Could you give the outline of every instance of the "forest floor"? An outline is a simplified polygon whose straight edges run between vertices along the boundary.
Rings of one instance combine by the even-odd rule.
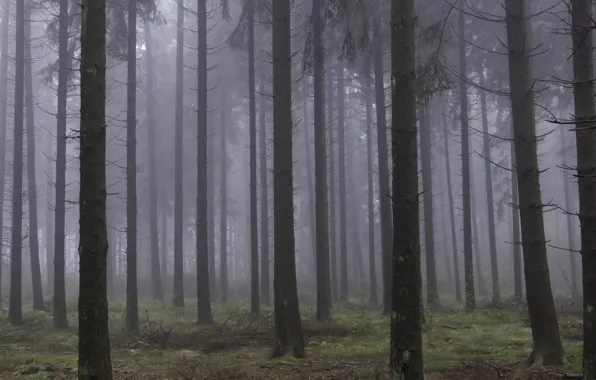
[[[110,310],[110,322],[113,366],[116,380],[283,379],[388,379],[387,369],[389,326],[388,317],[371,308],[346,305],[333,310],[333,322],[323,324],[315,322],[313,308],[302,307],[303,327],[307,342],[307,358],[300,360],[289,357],[271,360],[268,355],[273,344],[271,311],[263,311],[260,317],[251,317],[246,305],[214,305],[215,326],[201,327],[194,323],[196,306],[190,303],[183,309],[175,309],[157,303],[145,302],[140,305],[141,335],[133,340],[124,333],[124,304],[115,304]],[[531,350],[531,336],[526,312],[512,308],[480,309],[471,313],[450,310],[427,316],[424,328],[424,346],[427,380],[564,379],[581,368],[581,319],[572,313],[563,313],[559,318],[565,349],[571,367],[530,371],[521,367]],[[74,327],[64,331],[53,330],[51,313],[25,311],[25,326],[17,328],[8,325],[6,311],[0,311],[0,379],[76,379],[77,333]],[[70,326],[76,326],[76,304],[71,304],[69,318]]]

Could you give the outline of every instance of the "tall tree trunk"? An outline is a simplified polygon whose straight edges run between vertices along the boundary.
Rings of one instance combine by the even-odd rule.
[[[485,79],[484,68],[481,66],[479,74],[481,87],[480,91],[481,111],[483,130],[483,149],[485,169],[485,179],[487,199],[488,227],[489,242],[491,263],[492,291],[492,303],[497,304],[501,302],[500,291],[497,253],[496,244],[496,233],[494,211],[494,204],[492,183],[491,162],[491,152],[488,128],[488,117],[486,97],[486,93],[483,89],[485,86]]]
[[[373,12],[373,45],[374,61],[375,95],[376,110],[379,180],[379,196],[381,227],[383,291],[383,311],[385,315],[391,312],[391,285],[392,279],[391,268],[391,259],[393,252],[392,244],[393,234],[390,194],[389,182],[391,178],[389,173],[387,139],[387,128],[385,100],[383,58],[383,46],[382,35],[379,29],[379,17],[378,12]]]
[[[168,272],[167,268],[168,266],[168,241],[167,218],[167,212],[165,204],[161,211],[161,225],[160,238],[161,246],[160,244],[161,251],[160,256],[161,264],[162,286],[166,287],[165,286],[167,278]]]
[[[71,58],[68,51],[69,37],[68,26],[69,22],[68,13],[69,0],[60,0],[59,19],[59,44],[57,104],[56,153],[55,197],[54,248],[54,286],[53,309],[53,323],[55,328],[63,329],[68,327],[66,305],[65,282],[65,217],[66,195],[66,151],[67,97],[68,91],[67,84],[70,72],[69,65]]]
[[[153,79],[155,74],[153,65],[152,46],[152,38],[151,34],[150,23],[145,23],[145,37],[146,51],[147,73],[147,82],[146,86],[147,96],[147,106],[146,106],[148,129],[149,178],[149,203],[150,242],[151,262],[152,294],[154,299],[159,300],[163,299],[159,250],[158,214],[157,183],[157,162],[156,131],[154,110],[156,106]]]
[[[570,270],[571,292],[572,301],[578,300],[579,292],[578,294],[577,265],[576,255],[577,249],[575,240],[575,230],[574,221],[575,223],[574,209],[572,212],[572,203],[571,180],[565,177],[563,180],[565,202],[564,206],[567,211],[566,220],[567,227],[568,245],[570,252]],[[568,157],[568,147],[565,140],[565,131],[562,127],[560,130],[560,138],[561,142],[564,167],[569,167],[570,163]],[[582,126],[578,126],[580,129]]]
[[[516,157],[516,171],[519,188],[519,204],[528,308],[533,340],[533,350],[528,360],[530,364],[542,365],[559,364],[566,362],[560,336],[550,281],[543,220],[543,213],[540,193],[539,172],[533,98],[533,81],[530,62],[530,44],[528,33],[526,10],[526,2],[522,0],[505,0],[510,81],[514,138]]]
[[[249,110],[250,124],[249,128],[250,142],[250,244],[251,250],[250,254],[251,272],[251,312],[255,315],[259,313],[260,304],[259,295],[259,263],[258,240],[257,198],[257,142],[256,117],[255,49],[255,42],[254,29],[255,25],[254,14],[255,0],[248,0],[248,19],[249,23],[248,36],[249,74]]]
[[[127,170],[127,228],[127,246],[126,250],[127,264],[127,279],[126,286],[127,292],[126,315],[126,326],[128,334],[136,334],[139,330],[138,303],[137,270],[137,193],[136,172],[137,168],[136,151],[136,40],[136,27],[137,9],[136,0],[129,0],[128,5],[127,74]]]
[[[23,324],[22,309],[22,230],[23,208],[22,200],[23,182],[23,142],[24,112],[23,107],[24,93],[25,23],[25,0],[17,0],[16,5],[16,42],[15,65],[15,90],[14,113],[13,179],[12,214],[11,257],[11,274],[9,308],[8,320],[12,325],[19,325]]]
[[[470,157],[468,121],[468,103],[466,77],[466,57],[465,24],[464,13],[460,11],[458,27],[458,32],[460,37],[459,44],[460,106],[461,140],[462,148],[462,170],[463,192],[463,218],[465,275],[464,273],[465,283],[466,310],[474,310],[476,306],[474,283],[474,270],[472,240],[471,198]],[[464,2],[460,0],[462,6]]]
[[[312,24],[314,51],[314,121],[315,155],[315,171],[316,221],[313,230],[316,236],[316,266],[317,300],[316,318],[320,321],[326,321],[330,319],[330,297],[329,249],[327,195],[327,176],[325,122],[325,105],[324,80],[325,60],[322,36],[322,25],[321,0],[314,0],[312,11]],[[310,165],[307,173],[310,177]],[[308,124],[305,124],[306,130],[308,130]],[[304,143],[310,145],[310,140]],[[309,188],[309,194],[313,189]]]
[[[208,144],[207,185],[208,202],[207,206],[208,220],[208,233],[209,255],[209,272],[210,290],[212,299],[217,298],[216,266],[215,263],[215,225],[216,221],[215,210],[215,166],[214,153],[216,144],[213,142]],[[211,138],[215,138],[215,128],[213,112],[208,113],[208,133]],[[208,105],[211,110],[212,107],[212,102],[209,102]],[[207,101],[211,101],[209,97]]]
[[[371,86],[370,59],[366,59],[367,68],[365,71],[365,91],[364,95],[366,100],[366,133],[367,155],[367,171],[368,189],[367,194],[368,206],[368,237],[370,289],[370,296],[369,303],[376,305],[378,302],[376,264],[375,239],[375,220],[374,197],[373,168],[373,151],[372,142],[373,138],[372,133],[372,109]]]
[[[213,324],[211,305],[209,283],[208,236],[207,193],[207,162],[208,158],[207,151],[208,144],[207,123],[208,118],[207,99],[208,90],[207,75],[208,68],[207,63],[207,0],[199,0],[198,5],[198,74],[197,93],[198,115],[197,176],[197,237],[196,241],[197,289],[197,315],[199,324]]]
[[[293,188],[292,119],[292,84],[291,69],[292,55],[290,46],[291,34],[291,0],[277,0],[272,4],[273,31],[272,54],[273,58],[273,86],[274,154],[274,251],[274,314],[276,343],[273,356],[282,356],[290,346],[295,357],[304,357],[305,353],[297,291],[295,257],[294,214]]]
[[[0,54],[0,144],[0,149],[2,153],[0,153],[0,241],[3,241],[4,215],[5,186],[6,154],[7,115],[7,109],[8,87],[7,79],[8,67],[8,42],[10,10],[10,0],[6,0],[3,7],[2,22]],[[2,262],[0,259],[0,299],[2,299]],[[0,246],[0,254],[4,253]]]
[[[53,243],[54,233],[53,209],[54,197],[54,173],[52,173],[54,160],[53,137],[50,132],[48,134],[46,144],[46,188],[45,199],[46,203],[45,218],[45,241],[46,265],[47,291],[49,294],[53,294],[54,277],[54,269],[53,265],[54,257]],[[0,142],[0,147],[4,146]]]
[[[593,26],[591,0],[573,0],[571,12],[572,20],[573,62],[574,80],[574,97],[576,122],[577,162],[577,173],[579,185],[579,215],[581,227],[581,244],[583,287],[583,327],[584,340],[583,351],[583,370],[584,380],[596,380],[596,313],[594,309],[596,305],[596,237],[593,233],[596,229],[596,154],[594,150],[596,146],[596,130],[594,130],[594,121],[596,117],[595,100],[593,88],[593,34],[591,30]],[[575,263],[572,258],[571,264],[574,269]],[[573,277],[574,284],[575,288],[575,277]],[[575,251],[570,254],[575,255]]]
[[[419,219],[418,165],[416,111],[415,48],[415,25],[414,0],[392,0],[391,22],[394,27],[391,32],[391,69],[394,82],[392,88],[392,119],[402,121],[398,123],[393,123],[392,130],[393,181],[392,185],[393,215],[395,232],[393,241],[392,280],[390,368],[394,379],[411,380],[419,380],[424,377],[422,349],[421,266]]]
[[[469,155],[470,163],[470,194],[472,229],[472,235],[474,259],[476,263],[474,267],[476,274],[479,295],[483,297],[487,295],[487,292],[485,284],[480,253],[480,240],[478,230],[479,232],[479,222],[477,216],[477,206],[475,194],[475,190],[473,156]]]
[[[270,301],[269,248],[269,221],[268,183],[267,160],[266,118],[266,104],[264,78],[261,77],[259,86],[261,94],[259,108],[259,134],[260,156],[260,174],[261,196],[261,207],[260,211],[261,215],[261,272],[261,295],[266,305],[270,305]]]
[[[346,163],[345,146],[345,94],[344,71],[343,64],[338,67],[338,81],[337,86],[338,100],[338,154],[339,194],[339,213],[340,261],[340,299],[347,302],[348,296],[348,281],[347,234],[346,207],[346,171],[345,167]]]
[[[309,86],[309,81],[307,76],[302,82],[301,92],[304,103],[303,110],[303,119],[304,137],[305,159],[305,163],[307,175],[307,180],[309,203],[309,222],[312,254],[316,262],[316,248],[317,244],[316,239],[317,232],[315,231],[316,227],[316,207],[315,184],[313,181],[310,144],[311,146],[310,129],[308,108]]]
[[[459,270],[459,252],[457,246],[457,238],[455,222],[455,210],[452,186],[451,177],[449,146],[449,135],[447,127],[445,100],[442,100],[442,124],[444,140],[446,175],[447,188],[448,192],[449,211],[451,235],[452,250],[454,269],[456,299],[457,303],[462,301],[461,286],[461,280]]]
[[[32,63],[31,46],[31,10],[32,4],[29,0],[25,7],[25,87],[26,127],[27,143],[27,171],[28,199],[29,245],[32,275],[33,305],[33,310],[43,310],[44,308],[40,262],[39,245],[38,226],[37,196],[35,129],[33,95]]]
[[[109,198],[107,198],[106,201],[106,218],[108,246],[107,257],[107,284],[108,300],[114,300],[117,298],[116,293],[116,285],[117,269],[116,264],[118,251],[117,248],[117,235],[115,223],[116,223],[115,213],[112,208],[115,206],[110,205]]]
[[[106,226],[106,130],[105,126],[106,70],[105,45],[106,22],[105,17],[105,2],[101,0],[84,0],[83,9],[85,16],[82,20],[81,41],[80,85],[81,89],[80,186],[80,231],[79,248],[80,264],[78,313],[79,317],[79,337],[78,380],[112,380],[112,373],[108,324],[108,306],[106,288],[106,273],[108,244]]]
[[[513,139],[513,126],[512,122],[510,127],[511,131],[510,154],[511,184],[511,201],[513,206],[512,209],[512,231],[513,253],[514,288],[514,299],[518,302],[522,302],[523,298],[522,271],[522,258],[520,228],[519,196],[518,187],[518,182],[516,174],[516,170],[515,145]]]
[[[329,171],[329,215],[329,236],[330,268],[329,272],[330,276],[330,292],[332,300],[337,300],[339,295],[338,282],[336,232],[336,223],[335,176],[335,159],[334,136],[334,127],[333,99],[334,93],[333,89],[332,70],[330,68],[327,73],[327,89],[326,94],[328,102],[328,120],[326,124],[327,129],[328,151],[327,156]]]
[[[174,256],[173,279],[173,305],[176,307],[184,307],[184,286],[183,282],[184,272],[184,256],[183,205],[184,201],[183,196],[183,118],[184,92],[183,94],[184,70],[184,1],[178,1],[177,6],[177,33],[176,56],[176,78],[175,111],[175,136],[174,169],[175,173],[174,196]]]
[[[227,108],[225,91],[222,89],[220,108],[220,156],[220,198],[221,202],[220,211],[220,280],[221,298],[222,302],[227,302],[229,289],[228,280],[228,250],[227,246],[228,234],[227,209],[227,152],[226,148],[227,144],[227,123],[226,116]]]
[[[424,247],[426,259],[427,305],[431,311],[437,311],[440,305],[437,278],[435,256],[433,201],[432,170],[432,152],[431,129],[429,117],[429,110],[427,105],[421,105],[419,108],[420,132],[420,154],[422,169],[423,201],[424,219],[424,233],[425,243]]]

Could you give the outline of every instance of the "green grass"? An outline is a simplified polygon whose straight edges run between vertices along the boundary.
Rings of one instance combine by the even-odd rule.
[[[124,332],[125,303],[112,303],[109,314],[112,349],[112,357],[117,379],[223,379],[228,378],[251,379],[383,378],[389,353],[389,320],[377,310],[352,306],[333,309],[333,321],[325,324],[314,321],[314,308],[302,306],[303,327],[307,336],[307,360],[298,360],[288,357],[274,361],[266,358],[272,345],[271,311],[266,309],[260,318],[251,318],[247,304],[216,304],[213,309],[216,326],[202,327],[195,324],[196,305],[189,301],[184,309],[177,309],[155,302],[143,302],[140,306],[141,338],[131,340]],[[527,324],[527,313],[513,309],[480,309],[472,313],[447,310],[427,317],[423,328],[425,361],[426,370],[436,376],[449,368],[464,362],[508,363],[521,361],[529,355],[531,348],[531,333]],[[25,326],[17,328],[8,325],[5,312],[0,312],[0,379],[75,379],[77,344],[76,311],[72,304],[69,311],[70,330],[58,331],[52,328],[52,316],[47,312],[24,311]],[[581,322],[576,316],[560,317],[560,324],[567,356],[572,370],[578,371],[581,366]],[[40,371],[26,371],[35,366],[41,367]]]

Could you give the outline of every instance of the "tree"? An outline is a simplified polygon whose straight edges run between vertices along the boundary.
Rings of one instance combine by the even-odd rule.
[[[594,271],[596,267],[596,238],[593,233],[596,228],[596,183],[594,179],[596,175],[596,131],[594,127],[596,115],[593,77],[594,73],[593,60],[593,25],[591,0],[573,0],[571,4],[573,59],[574,82],[573,80],[576,126],[577,158],[577,174],[579,186],[579,216],[581,227],[581,243],[583,286],[584,297],[583,306],[583,334],[584,338],[583,353],[583,375],[586,380],[596,379],[596,313],[594,309],[596,305],[596,275]]]
[[[151,277],[153,298],[157,300],[163,300],[159,248],[158,221],[157,176],[157,160],[155,114],[154,110],[156,105],[153,81],[155,73],[153,66],[152,45],[152,38],[151,34],[150,23],[145,22],[145,35],[147,71],[147,82],[146,86],[147,104],[148,143],[149,165],[149,197],[150,201],[149,208],[150,238],[151,264]]]
[[[6,160],[6,148],[7,120],[7,112],[8,84],[7,80],[8,68],[8,41],[9,27],[10,1],[8,0],[4,4],[3,8],[2,21],[0,55],[0,144],[0,148],[2,152],[0,155],[0,210],[1,214],[0,219],[0,242],[3,236],[4,220],[5,180]],[[0,257],[0,299],[2,295],[1,289],[2,279],[2,260]]]
[[[348,283],[347,275],[348,271],[347,248],[347,235],[346,208],[346,177],[345,136],[345,91],[344,68],[340,63],[338,70],[337,96],[338,108],[338,151],[339,211],[340,257],[340,299],[344,301],[348,300]]]
[[[105,5],[104,0],[84,0],[82,10],[81,47],[80,76],[81,99],[80,156],[80,212],[79,223],[80,229],[79,252],[80,256],[79,317],[79,345],[78,380],[112,380],[112,374],[108,325],[108,308],[106,284],[107,251],[108,247],[106,221],[106,156],[106,130],[105,126],[106,72],[105,39],[106,28]]]
[[[530,62],[531,48],[527,25],[526,0],[505,0],[509,70],[515,153],[515,163],[519,194],[519,206],[528,309],[533,341],[533,350],[528,360],[528,364],[540,365],[561,364],[566,361],[561,341],[549,276],[539,178],[540,171],[538,165],[536,133],[533,98],[533,79]]]
[[[221,93],[220,114],[220,173],[220,198],[221,202],[220,209],[220,279],[221,301],[226,303],[228,299],[229,284],[228,281],[228,250],[227,246],[228,232],[228,225],[227,216],[228,212],[227,199],[227,146],[227,126],[226,113],[228,112],[226,100],[226,94],[223,88]]]
[[[329,248],[327,196],[327,166],[325,128],[325,118],[324,67],[324,49],[322,37],[322,12],[320,0],[313,0],[312,17],[312,33],[314,52],[314,129],[315,151],[315,214],[316,222],[314,232],[316,236],[316,245],[315,249],[316,259],[317,305],[316,318],[320,321],[325,321],[330,319],[329,258]],[[305,128],[308,133],[308,120],[304,120]],[[306,175],[310,176],[310,164]],[[310,144],[310,141],[305,141],[305,144]],[[309,188],[309,194],[313,191]]]
[[[41,275],[39,248],[38,225],[37,200],[36,164],[35,153],[36,148],[35,143],[35,124],[34,120],[33,87],[31,45],[32,41],[31,36],[31,12],[32,2],[27,2],[25,10],[25,87],[26,128],[27,142],[27,171],[28,199],[29,245],[32,275],[33,305],[33,310],[43,310],[44,306]]]
[[[12,213],[11,260],[11,281],[8,318],[10,323],[14,325],[19,325],[23,324],[22,309],[22,240],[23,198],[22,194],[23,186],[23,159],[24,95],[24,89],[25,19],[25,0],[17,0],[16,5],[16,41],[15,64],[15,90],[14,113],[13,180]]]
[[[127,112],[126,125],[127,133],[126,146],[127,150],[126,157],[126,186],[127,216],[126,220],[127,242],[126,254],[127,262],[127,270],[126,291],[127,295],[126,312],[126,327],[129,334],[136,334],[139,330],[138,303],[137,264],[137,188],[136,131],[136,36],[137,0],[129,0],[128,5],[127,66]]]
[[[198,129],[197,162],[197,215],[196,219],[197,227],[196,250],[197,282],[197,312],[199,324],[213,324],[211,308],[209,281],[208,216],[207,211],[207,149],[208,145],[207,122],[207,70],[207,0],[198,0],[198,37],[197,98],[198,114],[197,125]]]
[[[260,307],[259,292],[259,263],[258,240],[257,199],[257,142],[256,119],[256,98],[255,65],[255,0],[248,0],[246,4],[248,8],[248,18],[249,24],[248,28],[249,82],[249,117],[250,161],[250,252],[251,278],[251,311],[254,315],[258,315]]]
[[[418,157],[417,146],[415,54],[415,25],[414,0],[392,0],[391,7],[391,64],[392,86],[392,120],[396,121],[392,127],[393,184],[392,189],[394,233],[393,243],[392,282],[390,367],[393,379],[412,380],[423,379],[422,333],[421,329],[422,315],[420,239],[419,232]]]
[[[275,0],[272,5],[273,25],[272,29],[273,39],[272,46],[273,68],[273,132],[274,215],[274,316],[276,343],[272,355],[274,357],[283,356],[290,346],[295,357],[300,358],[304,357],[305,353],[297,291],[295,256],[292,141],[292,91],[291,64],[292,60],[291,45],[290,0]]]
[[[184,94],[183,90],[184,74],[184,1],[180,0],[177,4],[177,31],[176,54],[176,77],[175,100],[175,121],[174,172],[174,236],[173,303],[174,307],[184,307],[183,266],[184,257],[183,248],[183,135],[183,114]]]
[[[466,74],[466,43],[464,35],[465,31],[465,20],[463,11],[459,13],[458,32],[460,36],[459,44],[460,108],[461,137],[462,153],[463,211],[464,251],[464,270],[466,306],[466,310],[474,310],[476,306],[474,283],[474,270],[472,240],[472,226],[471,177],[468,120],[468,104]],[[459,4],[465,4],[461,0]]]
[[[67,104],[69,68],[69,30],[69,0],[60,0],[59,18],[58,67],[57,110],[56,144],[55,205],[54,238],[54,286],[53,309],[53,320],[55,328],[64,329],[68,327],[66,304],[65,271],[65,223],[66,189],[66,152]]]
[[[269,230],[268,209],[269,205],[268,198],[267,152],[265,109],[265,89],[263,76],[261,78],[259,88],[261,94],[259,108],[259,135],[260,157],[260,171],[261,203],[260,208],[261,220],[260,219],[261,228],[261,295],[266,305],[270,304],[269,248]]]

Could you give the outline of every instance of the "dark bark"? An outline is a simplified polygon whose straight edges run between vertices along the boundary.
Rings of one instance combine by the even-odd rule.
[[[270,305],[270,299],[269,242],[269,219],[268,184],[267,159],[266,118],[266,99],[264,82],[264,78],[261,77],[259,88],[261,93],[260,97],[259,112],[259,133],[260,155],[260,174],[261,196],[261,207],[260,211],[261,217],[260,223],[261,227],[261,295],[266,305]]]
[[[198,0],[198,41],[197,94],[198,116],[197,125],[198,129],[197,162],[197,215],[196,219],[197,227],[196,250],[197,282],[197,315],[199,324],[210,324],[214,323],[211,308],[209,281],[208,237],[207,194],[207,160],[208,134],[207,122],[208,118],[207,99],[207,70],[207,0]]]
[[[563,181],[565,201],[564,207],[567,212],[566,217],[568,244],[568,248],[570,252],[570,271],[571,293],[572,300],[575,301],[579,299],[577,272],[577,252],[575,231],[576,227],[574,225],[576,219],[574,214],[576,211],[571,209],[573,206],[571,187],[572,180],[566,177]],[[570,165],[568,157],[568,147],[565,140],[565,129],[561,128],[560,133],[561,144],[562,148],[563,162],[563,167],[569,167]],[[582,127],[581,124],[578,128]]]
[[[309,101],[309,82],[308,77],[303,80],[301,90],[304,103],[303,110],[303,121],[302,125],[304,129],[305,166],[306,166],[309,203],[309,222],[311,242],[311,248],[313,256],[316,262],[317,253],[316,252],[317,242],[316,238],[317,234],[316,230],[316,191],[315,186],[316,178],[313,183],[313,175],[311,149],[310,126],[308,109]]]
[[[215,261],[215,226],[216,222],[215,207],[215,168],[214,151],[215,145],[212,141],[208,146],[207,186],[208,198],[207,210],[208,216],[208,224],[209,264],[209,271],[210,289],[212,298],[217,298],[217,281]],[[215,137],[214,131],[215,127],[213,120],[213,112],[209,112],[208,131],[210,139]],[[210,110],[212,107],[210,104]]]
[[[519,191],[519,205],[528,309],[533,341],[533,350],[528,360],[529,364],[541,365],[560,364],[566,362],[560,336],[551,287],[547,257],[539,179],[540,170],[538,164],[533,92],[533,78],[530,65],[531,45],[528,34],[526,9],[526,2],[522,0],[505,0],[507,38],[514,138],[516,157],[515,162]]]
[[[248,23],[249,21],[248,36],[249,74],[249,115],[250,121],[249,125],[250,151],[250,242],[251,284],[251,312],[256,316],[259,312],[260,305],[259,294],[259,263],[258,240],[257,199],[257,146],[256,115],[255,51],[255,39],[254,0],[248,0]]]
[[[330,319],[330,297],[329,248],[327,194],[327,177],[325,121],[324,67],[324,48],[322,38],[322,23],[321,0],[313,0],[312,19],[314,54],[314,128],[315,150],[315,169],[316,223],[313,230],[316,236],[316,266],[317,300],[316,318],[320,321],[326,321]],[[310,141],[305,141],[305,144],[310,144]],[[308,169],[310,177],[310,165]],[[312,192],[311,187],[308,192]]]
[[[583,301],[583,334],[584,338],[583,351],[583,375],[585,380],[596,380],[596,236],[594,232],[596,228],[596,155],[596,131],[593,126],[596,118],[595,99],[593,88],[593,34],[591,30],[593,26],[591,0],[573,0],[571,4],[573,55],[575,117],[577,122],[576,129],[577,157],[577,172],[579,187],[579,214],[581,234],[581,244],[583,287],[584,296]],[[574,266],[576,262],[572,261],[570,265]],[[570,255],[577,255],[574,251]]]
[[[24,121],[24,89],[25,19],[25,0],[17,0],[16,5],[16,34],[15,72],[14,129],[13,163],[12,204],[11,255],[11,275],[8,320],[12,325],[19,325],[23,324],[22,307],[22,250],[23,188],[23,143]]]
[[[60,0],[59,13],[59,43],[57,104],[56,153],[55,197],[54,246],[54,286],[53,309],[53,323],[55,328],[63,329],[68,327],[66,306],[65,281],[65,217],[66,195],[66,159],[67,95],[68,91],[67,86],[69,74],[69,63],[70,59],[68,51],[69,35],[68,0]]]
[[[127,126],[126,181],[127,185],[126,196],[127,206],[126,243],[127,272],[126,289],[127,298],[126,307],[126,329],[129,334],[139,333],[138,301],[137,268],[137,194],[136,123],[136,36],[137,0],[129,0],[128,5],[127,74]]]
[[[105,2],[101,0],[85,0],[82,11],[85,16],[82,20],[80,76],[81,97],[80,176],[80,215],[79,219],[80,235],[79,247],[80,263],[79,310],[79,339],[78,380],[112,380],[112,374],[108,325],[108,308],[106,284],[107,250],[108,246],[106,224],[106,132],[105,123],[106,73],[105,42],[106,27],[105,12]]]
[[[488,116],[486,96],[486,92],[480,88],[481,113],[483,130],[483,150],[485,170],[485,180],[487,201],[488,227],[489,242],[491,265],[492,289],[492,304],[498,304],[501,300],[500,293],[498,263],[496,244],[496,234],[494,210],[494,204],[492,183],[491,160],[491,152],[488,128]],[[485,86],[485,80],[484,69],[482,65],[479,71],[480,85],[483,89]]]
[[[375,90],[376,115],[377,127],[378,160],[379,180],[379,196],[381,223],[381,231],[383,290],[383,313],[388,314],[391,310],[391,284],[392,280],[391,265],[393,232],[391,211],[389,182],[391,178],[389,173],[387,139],[387,128],[385,98],[384,81],[383,76],[384,72],[383,65],[383,44],[382,37],[379,27],[379,15],[374,11],[373,26],[372,24],[373,40]]]
[[[272,45],[273,67],[273,115],[274,135],[273,139],[274,149],[273,166],[274,182],[274,314],[276,343],[272,357],[281,356],[291,347],[294,356],[300,358],[305,356],[304,340],[302,332],[296,281],[294,222],[292,137],[292,99],[291,66],[292,60],[291,43],[290,0],[278,0],[273,2],[272,9],[273,26],[272,30],[273,40]]]
[[[183,282],[184,268],[183,235],[184,237],[183,224],[183,172],[183,114],[184,96],[183,92],[184,72],[184,5],[182,1],[177,2],[177,31],[176,54],[176,75],[175,116],[174,177],[174,245],[173,292],[173,305],[176,307],[184,307],[184,286]]]
[[[330,68],[327,73],[327,89],[326,94],[328,103],[327,107],[328,111],[328,119],[326,122],[327,131],[328,149],[327,158],[328,162],[329,190],[329,223],[329,246],[330,268],[329,272],[330,278],[330,289],[331,299],[334,301],[338,299],[339,292],[338,285],[337,247],[336,230],[336,212],[335,169],[334,124],[333,101],[333,95],[334,97],[332,73]]]
[[[8,40],[9,28],[10,6],[10,0],[6,0],[3,6],[2,23],[2,27],[1,31],[2,35],[0,51],[0,149],[2,153],[0,153],[0,241],[3,241],[4,217],[4,209],[6,173],[6,147],[7,123],[7,112],[8,84],[7,80],[8,66]],[[2,277],[3,269],[2,260],[0,260],[0,299],[2,299]]]
[[[513,253],[514,288],[514,300],[521,303],[523,299],[522,263],[522,257],[520,229],[519,197],[517,175],[516,177],[515,160],[515,145],[513,139],[510,144],[511,148],[510,150],[511,160],[510,166],[511,172],[511,192],[512,196],[511,201],[513,206],[512,211],[512,231]],[[511,139],[513,136],[513,132],[511,129]]]
[[[460,79],[459,83],[460,97],[460,112],[462,157],[463,206],[464,257],[464,270],[466,305],[466,310],[474,310],[476,306],[474,283],[474,266],[472,242],[471,178],[469,138],[468,121],[468,104],[466,74],[466,43],[464,38],[465,28],[464,12],[460,12],[458,25],[459,41],[459,71]],[[464,5],[463,0],[459,4]]]
[[[108,300],[112,301],[116,299],[115,279],[117,276],[117,253],[118,255],[117,246],[117,233],[115,223],[115,213],[113,209],[114,205],[110,205],[109,198],[106,201],[107,205],[106,216],[108,246],[107,257],[107,282]]]
[[[34,112],[31,44],[31,2],[27,2],[25,9],[25,98],[27,148],[27,171],[28,217],[29,227],[28,231],[29,243],[29,250],[31,263],[33,298],[33,310],[44,310],[44,302],[42,288],[39,247],[38,224],[37,197],[35,129]]]
[[[426,260],[427,303],[430,311],[437,311],[440,305],[437,278],[435,257],[434,228],[434,211],[432,177],[432,152],[431,129],[429,117],[429,110],[427,105],[421,105],[419,109],[420,133],[420,156],[422,168],[423,201],[424,223],[424,248]]]
[[[366,107],[366,132],[367,154],[367,171],[368,189],[367,194],[368,206],[368,239],[369,261],[369,275],[370,297],[369,302],[374,305],[378,303],[376,264],[375,239],[375,220],[374,199],[373,164],[372,131],[372,109],[371,86],[372,79],[370,74],[369,59],[366,60],[367,68],[365,71],[365,92],[364,92]]]
[[[227,109],[225,92],[222,89],[222,94],[220,106],[220,145],[220,199],[221,201],[220,212],[220,282],[221,298],[222,302],[227,302],[229,289],[228,278],[228,250],[227,246],[228,234],[227,209],[227,152],[226,148],[227,144],[227,124],[226,115]]]
[[[391,38],[392,119],[401,121],[392,125],[392,157],[393,161],[392,206],[395,233],[393,241],[392,280],[390,367],[392,378],[403,380],[423,380],[422,323],[422,294],[420,238],[419,227],[418,155],[417,146],[415,55],[415,25],[414,0],[392,0],[391,19],[392,27]]]
[[[339,220],[340,275],[340,299],[347,302],[348,296],[348,270],[347,237],[346,204],[346,177],[345,132],[345,92],[344,69],[342,64],[338,69],[337,97],[338,107],[338,126],[337,130],[338,136],[338,160]]]
[[[153,65],[151,28],[149,23],[145,23],[145,37],[146,51],[147,73],[147,82],[146,86],[147,104],[146,108],[147,112],[149,169],[149,207],[150,241],[152,292],[153,298],[157,300],[163,300],[162,280],[160,264],[159,245],[158,218],[158,203],[157,194],[158,190],[157,179],[157,153],[156,142],[155,109],[156,105],[153,80],[155,73]]]
[[[53,137],[49,132],[46,142],[46,151],[45,155],[46,165],[46,188],[45,199],[46,203],[45,218],[45,238],[46,268],[46,281],[47,291],[49,294],[53,294],[54,276],[54,269],[53,265],[54,257],[54,247],[53,243],[54,233],[53,209],[54,199],[54,173],[52,173],[54,166],[54,160]],[[5,146],[0,143],[0,147]]]
[[[457,303],[462,301],[461,286],[461,280],[459,270],[459,252],[457,246],[457,238],[455,222],[455,211],[452,187],[449,148],[449,133],[448,133],[446,116],[445,101],[442,101],[442,124],[444,140],[446,174],[446,176],[448,195],[450,223],[452,251],[454,268],[455,286],[456,298]]]

